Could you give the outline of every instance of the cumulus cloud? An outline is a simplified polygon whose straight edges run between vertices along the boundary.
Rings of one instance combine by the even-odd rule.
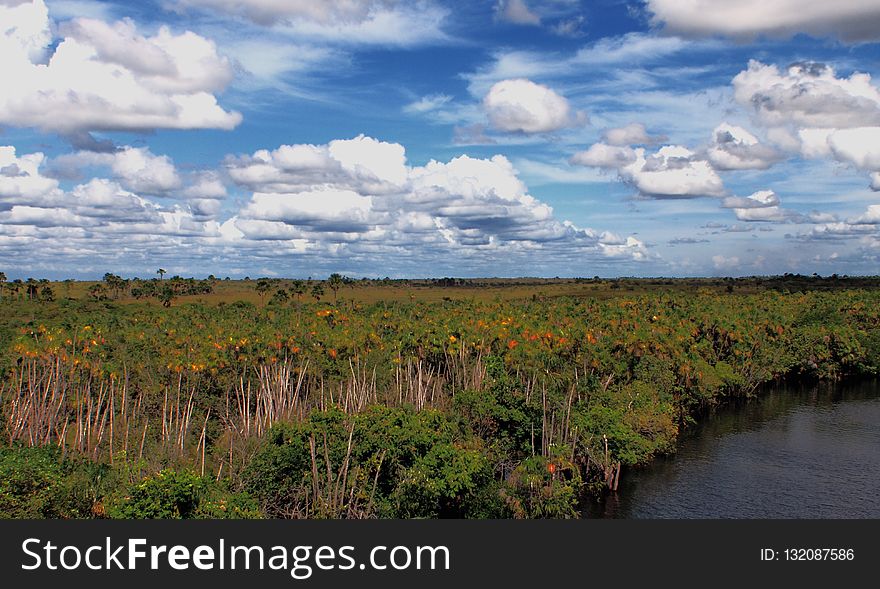
[[[483,99],[483,106],[493,127],[498,130],[506,132],[545,133],[559,130],[563,128],[587,123],[586,113],[573,111],[567,99],[548,87],[523,78],[501,80],[493,85]]]
[[[787,210],[777,206],[770,207],[750,208],[735,208],[734,212],[738,220],[746,222],[761,222],[784,223],[794,221],[801,217],[793,211]]]
[[[864,127],[836,130],[828,136],[827,142],[832,153],[838,160],[851,163],[860,169],[873,171],[880,170],[880,126]]]
[[[309,190],[318,185],[331,189],[352,191],[361,194],[378,194],[398,191],[406,180],[405,149],[399,144],[383,142],[364,136],[349,140],[336,140],[324,145],[283,145],[273,151],[260,150],[249,156],[228,158],[226,164],[229,175],[235,182],[256,192],[295,193]]]
[[[800,0],[744,0],[733,2],[726,0],[692,0],[686,3],[679,0],[646,0],[653,22],[664,26],[667,31],[683,35],[698,36],[722,35],[743,38],[749,38],[761,35],[777,37],[786,37],[804,33],[819,37],[834,36],[850,42],[879,40],[880,34],[877,23],[880,18],[880,6],[873,0],[839,0],[833,3],[815,2],[804,2]]]
[[[733,196],[722,199],[722,208],[741,209],[747,209],[762,208],[778,206],[780,203],[778,196],[771,190],[765,190],[754,193],[747,197],[739,197]]]
[[[832,217],[817,212],[814,216],[805,216],[791,210],[782,208],[780,200],[773,190],[763,190],[746,197],[727,197],[722,200],[722,207],[732,209],[738,220],[746,222],[761,222],[778,223],[801,222],[808,221],[815,222],[820,219],[827,220]]]
[[[643,197],[663,199],[692,198],[707,196],[716,197],[724,196],[723,182],[708,161],[702,156],[682,146],[670,145],[662,147],[653,154],[648,154],[644,148],[616,147],[597,142],[585,151],[579,152],[570,158],[569,163],[577,165],[605,168],[617,168],[620,179],[636,188]]]
[[[555,218],[551,207],[530,195],[511,162],[503,156],[481,159],[464,155],[445,162],[433,160],[422,166],[407,166],[403,146],[362,136],[351,140],[337,140],[325,145],[289,145],[231,159],[227,161],[229,176],[254,193],[233,224],[244,239],[301,240],[307,244],[343,244],[351,250],[399,248],[404,247],[423,252],[429,247],[434,251],[477,252],[566,250],[566,257],[574,252],[603,259],[649,260],[651,254],[641,241],[580,228]]]
[[[592,145],[586,150],[578,152],[571,157],[569,161],[572,164],[581,165],[590,167],[609,168],[623,168],[635,162],[638,158],[636,151],[629,147],[619,147],[602,143],[597,143]]]
[[[712,143],[707,151],[708,160],[716,170],[767,169],[782,159],[781,154],[771,147],[761,144],[756,137],[741,127],[723,123],[713,131]]]
[[[52,160],[50,165],[53,172],[62,177],[74,178],[82,175],[84,168],[95,167],[107,168],[122,185],[129,190],[140,193],[155,195],[165,195],[181,187],[182,181],[173,161],[167,155],[153,155],[147,147],[125,147],[112,152],[94,152],[84,151],[60,156]]]
[[[164,155],[158,156],[151,154],[147,148],[128,148],[113,154],[112,170],[117,177],[122,178],[129,189],[138,192],[149,194],[163,194],[180,187],[181,181],[176,169],[171,159]]]
[[[569,274],[613,263],[617,269],[656,257],[639,238],[579,227],[555,216],[551,207],[532,195],[507,157],[478,158],[463,156],[418,166],[407,164],[404,146],[361,136],[319,145],[289,145],[225,159],[225,173],[203,171],[147,174],[151,166],[161,170],[166,161],[142,148],[125,148],[114,153],[71,154],[79,174],[107,171],[113,178],[93,177],[66,190],[44,172],[43,154],[17,154],[13,148],[0,148],[0,257],[13,260],[29,258],[28,270],[76,268],[78,272],[104,272],[108,265],[123,263],[130,271],[159,264],[173,268],[204,268],[222,258],[224,270],[240,264],[245,268],[256,259],[291,273],[290,256],[294,256],[314,272],[345,260],[349,267],[372,272],[379,266],[384,274],[439,272],[517,274],[526,262]],[[226,189],[222,179],[229,178],[251,192],[245,203],[224,219],[218,219]],[[171,189],[161,202],[131,188],[137,185]]]
[[[635,149],[636,161],[618,170],[622,178],[637,188],[642,195],[655,198],[691,198],[705,196],[722,196],[724,192],[722,181],[710,164],[692,151],[683,146],[663,146],[654,154],[646,155],[643,148]]]
[[[837,241],[864,237],[870,235],[875,234],[878,229],[871,224],[839,222],[816,224],[807,233],[798,233],[795,237],[800,240],[807,241]]]
[[[875,204],[873,205],[869,205],[865,213],[855,218],[849,220],[848,223],[858,225],[880,225],[880,205]]]
[[[501,20],[515,24],[522,25],[541,25],[541,17],[532,11],[524,0],[499,0],[495,8],[496,16]]]
[[[872,84],[871,75],[863,73],[855,73],[847,78],[838,78],[833,67],[818,63],[800,63],[792,65],[783,73],[774,65],[766,65],[758,61],[751,60],[746,71],[741,72],[733,79],[734,95],[736,101],[753,112],[760,121],[770,127],[793,125],[799,128],[844,128],[880,125],[880,90]]]
[[[225,87],[232,78],[232,70],[227,60],[219,55],[213,42],[191,32],[176,34],[163,25],[152,37],[141,34],[133,22],[125,20],[110,24],[95,19],[77,19],[61,26],[58,39],[53,39],[48,11],[43,0],[34,1],[11,8],[0,6],[0,22],[4,23],[0,36],[0,79],[16,81],[0,86],[0,123],[16,126],[32,127],[74,136],[93,130],[149,130],[159,128],[191,129],[208,128],[231,129],[241,121],[241,115],[221,108],[214,94]]]
[[[58,180],[43,176],[40,169],[46,159],[43,153],[26,154],[17,156],[15,147],[10,146],[0,146],[0,210],[15,204],[27,204],[43,202],[52,199],[60,193]]]
[[[793,64],[783,74],[776,66],[750,61],[748,69],[735,76],[733,82],[735,99],[752,112],[758,122],[769,127],[768,136],[787,151],[799,151],[802,156],[810,158],[831,158],[865,171],[876,172],[880,169],[880,88],[874,85],[869,74],[855,73],[847,78],[838,77],[831,66],[811,62]],[[749,151],[754,151],[756,146],[748,146]],[[758,161],[767,159],[759,156]]]
[[[664,142],[668,138],[664,135],[659,135],[653,136],[648,133],[644,125],[640,123],[632,123],[623,127],[607,129],[603,134],[603,141],[608,144],[616,146],[652,145]]]
[[[208,200],[220,200],[225,199],[228,193],[226,187],[220,178],[219,174],[213,171],[201,171],[193,174],[190,185],[181,191],[181,196],[191,199]]]

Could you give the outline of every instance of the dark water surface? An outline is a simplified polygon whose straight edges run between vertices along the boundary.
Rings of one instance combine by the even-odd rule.
[[[869,382],[794,388],[780,387],[762,394],[758,399],[725,407],[706,417],[682,438],[676,455],[659,459],[645,469],[624,471],[619,492],[589,506],[585,516],[611,518],[880,518],[880,382]]]

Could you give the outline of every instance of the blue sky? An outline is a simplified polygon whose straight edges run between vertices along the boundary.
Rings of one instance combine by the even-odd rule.
[[[833,4],[801,0],[597,0],[493,0],[470,2],[379,0],[194,0],[129,3],[82,0],[0,0],[0,250],[0,267],[10,278],[32,276],[90,278],[110,271],[129,276],[152,276],[158,266],[182,275],[322,276],[334,271],[356,276],[671,276],[803,273],[877,274],[880,234],[880,1],[841,0]]]

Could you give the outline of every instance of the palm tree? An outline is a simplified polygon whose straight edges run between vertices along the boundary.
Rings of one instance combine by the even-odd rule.
[[[33,278],[28,278],[26,282],[26,291],[28,300],[33,300],[37,298],[38,294],[38,281]]]
[[[260,296],[261,304],[263,301],[264,295],[271,289],[272,283],[270,279],[266,278],[262,278],[257,281],[255,288]]]
[[[302,280],[294,280],[291,285],[291,290],[295,295],[298,303],[300,298],[306,291],[305,285]]]
[[[155,272],[159,275],[160,279],[161,280],[164,276],[166,274],[166,270],[162,268],[160,268]]]
[[[334,273],[329,276],[328,280],[328,284],[334,294],[334,306],[337,302],[338,290],[343,285],[344,278],[340,273]]]

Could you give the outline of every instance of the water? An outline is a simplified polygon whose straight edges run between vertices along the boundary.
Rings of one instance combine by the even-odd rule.
[[[837,385],[820,385],[807,388],[779,388],[763,394],[760,398],[718,410],[682,438],[676,455],[659,459],[645,469],[624,471],[618,492],[588,506],[587,517],[622,518],[880,518],[880,383],[874,382]]]

